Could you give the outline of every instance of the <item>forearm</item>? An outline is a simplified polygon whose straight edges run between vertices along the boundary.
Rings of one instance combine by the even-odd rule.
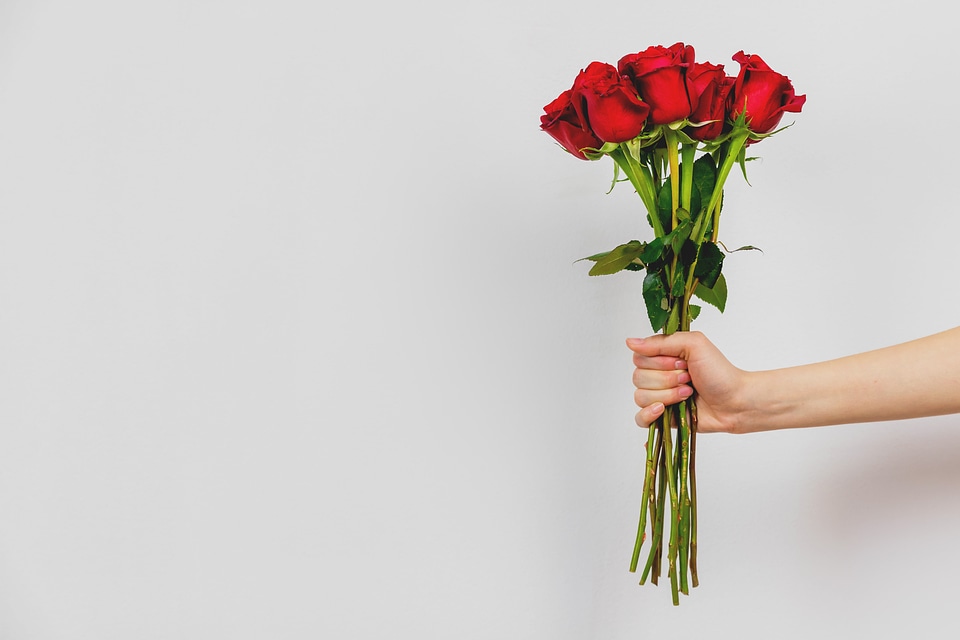
[[[744,387],[743,411],[738,431],[747,432],[777,429],[912,418],[960,412],[960,327],[906,343],[825,362],[784,369],[746,374],[748,382]]]

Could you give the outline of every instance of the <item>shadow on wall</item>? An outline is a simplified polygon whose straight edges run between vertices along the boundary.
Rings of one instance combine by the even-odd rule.
[[[859,444],[847,443],[845,459],[835,467],[835,471],[819,479],[810,495],[819,505],[812,508],[813,515],[825,525],[823,536],[829,536],[829,545],[840,553],[856,547],[903,543],[904,537],[934,537],[960,538],[960,416],[941,417],[877,425],[863,425]]]

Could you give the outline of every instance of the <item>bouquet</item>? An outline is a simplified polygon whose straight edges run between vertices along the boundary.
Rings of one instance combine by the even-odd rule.
[[[687,331],[701,310],[694,298],[724,311],[728,289],[721,269],[727,249],[718,238],[724,184],[736,163],[746,179],[746,148],[776,133],[784,112],[799,112],[805,101],[787,77],[771,69],[759,56],[739,52],[731,58],[741,66],[736,76],[727,76],[722,65],[696,61],[693,47],[678,42],[670,47],[656,46],[622,57],[616,66],[594,61],[578,74],[572,86],[544,108],[540,127],[576,158],[593,161],[608,155],[614,162],[614,185],[627,179],[641,199],[654,238],[647,241],[633,240],[583,259],[593,262],[589,275],[606,275],[626,270],[643,272],[642,295],[653,332]],[[639,581],[657,584],[666,559],[674,606],[679,604],[679,594],[697,586],[696,396],[668,408],[648,430],[639,523],[629,571],[636,573],[649,524],[651,543]],[[664,523],[669,522],[669,536],[664,538]]]

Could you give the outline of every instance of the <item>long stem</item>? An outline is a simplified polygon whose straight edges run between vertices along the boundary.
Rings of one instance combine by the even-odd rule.
[[[666,148],[669,165],[671,188],[671,230],[675,229],[677,225],[677,211],[680,205],[680,172],[679,165],[678,144],[677,133],[665,126],[664,131],[664,137],[666,144]]]
[[[680,199],[680,203],[682,207],[692,214],[694,213],[691,208],[693,181],[693,165],[697,147],[697,143],[683,143],[681,146],[682,176]]]
[[[651,490],[656,478],[655,442],[657,433],[655,422],[648,429],[648,438],[646,446],[646,460],[641,502],[641,508],[635,545],[630,565],[630,572],[636,572],[641,548],[646,536],[646,528],[647,506],[650,496]]]
[[[630,567],[631,572],[636,572],[642,547],[647,538],[646,525],[649,516],[651,524],[651,546],[640,579],[643,585],[649,576],[655,585],[659,582],[665,544],[673,604],[679,605],[679,593],[688,594],[690,586],[698,587],[695,456],[696,416],[694,402],[687,400],[670,409],[648,429],[644,477],[639,524]],[[698,144],[694,143],[681,144],[675,131],[664,129],[665,146],[650,156],[660,165],[649,168],[623,147],[610,154],[628,176],[647,207],[651,222],[658,237],[662,237],[677,228],[680,218],[679,210],[683,209],[692,217],[694,224],[690,240],[701,246],[708,230],[717,226],[714,216],[718,214],[723,186],[746,141],[748,132],[739,130],[730,140],[718,171],[714,190],[705,208],[692,212],[693,170]],[[685,267],[675,250],[672,262],[665,268],[668,286],[682,278],[686,285],[681,295],[667,294],[671,310],[663,333],[690,330],[689,302],[697,281],[693,275],[697,260]],[[657,177],[664,170],[669,171],[671,202],[670,227],[665,230],[666,220],[661,222],[657,208]],[[667,520],[671,523],[668,539],[664,537],[664,525]],[[675,428],[676,440],[671,436]]]
[[[725,157],[718,172],[714,189],[707,207],[708,212],[713,211],[718,202],[723,190],[723,186],[745,143],[749,135],[749,131],[746,129],[735,132],[729,141],[729,146]]]
[[[688,477],[690,470],[689,450],[690,434],[690,427],[687,417],[687,401],[682,401],[679,406],[678,445],[680,460],[680,482],[679,487],[680,501],[678,517],[679,521],[681,540],[679,549],[681,588],[681,592],[688,594],[687,578],[688,566],[688,552],[690,540],[690,517],[691,501],[688,491]]]
[[[696,462],[695,458],[696,448],[696,403],[692,398],[681,402],[681,427],[687,439],[688,462],[684,467],[688,475],[684,495],[685,503],[684,516],[686,520],[686,540],[688,548],[688,564],[692,586],[697,587],[699,583],[697,568],[697,510],[696,487]],[[686,292],[684,302],[685,308],[684,321],[681,326],[683,331],[690,331],[691,320],[688,311],[690,292]]]
[[[656,201],[656,193],[653,183],[653,179],[643,165],[632,156],[622,145],[608,154],[625,173],[640,197],[649,215],[651,224],[657,237],[663,237],[664,231],[657,214]]]
[[[720,214],[722,207],[723,198],[721,192],[721,196],[717,203],[714,212],[706,212],[707,215],[712,215],[712,228],[711,241],[716,243],[719,233],[719,228]]]
[[[679,525],[677,517],[679,504],[677,486],[674,473],[674,466],[673,447],[671,439],[671,428],[675,425],[669,424],[672,411],[665,415],[663,433],[663,447],[665,463],[665,468],[670,498],[671,526],[668,553],[668,575],[671,581],[671,591],[675,605],[679,605],[677,565],[677,560]]]
[[[653,520],[651,548],[640,579],[640,585],[644,584],[649,574],[654,585],[658,584],[660,556],[662,547],[662,537],[665,506],[666,483],[665,478],[665,464],[663,456],[663,440],[660,436],[657,445],[657,494],[655,506],[652,502],[655,513]],[[655,422],[658,432],[661,436],[664,425],[662,417]],[[653,494],[650,501],[654,500]]]
[[[671,501],[672,510],[679,530],[679,548],[673,547],[674,536],[671,531],[671,571],[674,571],[674,553],[679,554],[680,568],[680,592],[687,593],[687,571],[689,570],[694,588],[699,584],[697,565],[697,512],[695,461],[696,420],[695,406],[692,401],[681,402],[678,412],[678,439],[677,454],[679,469],[678,504]],[[703,243],[707,229],[712,227],[712,240],[716,241],[724,184],[750,133],[744,130],[736,132],[730,141],[718,172],[711,198],[695,228],[693,236],[698,249]],[[694,275],[697,262],[696,257],[689,268],[681,304],[681,330],[689,330],[689,301],[698,283]],[[690,151],[684,147],[684,168],[692,181],[692,164],[687,164]],[[674,604],[678,604],[676,590],[674,590]],[[707,224],[707,216],[712,217],[712,225]],[[686,193],[686,180],[684,180],[684,193]]]
[[[715,230],[718,226],[719,208],[725,182],[742,149],[749,135],[749,130],[736,131],[730,140],[728,149],[718,172],[711,198],[706,209],[706,215],[716,215],[713,226]],[[696,267],[697,260],[696,258],[690,268],[685,289],[685,297],[688,301],[697,285],[694,275]],[[700,227],[695,241],[698,248],[702,245],[708,224]]]
[[[666,477],[666,467],[662,435],[665,424],[661,418],[659,427],[661,437],[659,441],[658,458],[658,475],[657,514],[656,544],[652,550],[654,561],[652,580],[653,584],[658,585],[661,573],[663,544],[663,526],[666,515],[667,500],[666,495],[667,482]]]
[[[695,463],[697,426],[695,402],[690,402],[690,447],[689,480],[690,502],[690,549],[689,564],[693,588],[699,585],[697,567],[697,501]]]

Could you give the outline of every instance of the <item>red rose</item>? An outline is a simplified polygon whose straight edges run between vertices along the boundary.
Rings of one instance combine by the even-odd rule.
[[[690,89],[691,101],[695,105],[689,120],[695,123],[710,122],[700,127],[689,127],[684,131],[692,138],[698,140],[711,140],[720,136],[725,124],[727,99],[735,79],[725,75],[723,66],[709,63],[695,63],[687,70],[687,77]]]
[[[735,120],[741,113],[745,113],[748,127],[755,133],[767,133],[776,128],[784,112],[800,112],[805,100],[805,95],[797,96],[790,80],[785,76],[773,71],[758,55],[748,55],[741,51],[733,56],[733,60],[741,64],[741,68],[731,93],[730,117]]]
[[[618,143],[633,139],[643,131],[649,111],[649,106],[641,100],[629,79],[622,77],[612,65],[599,62],[593,62],[577,76],[573,86],[571,99],[581,121],[586,123],[596,136],[605,142]]]
[[[571,153],[581,159],[588,160],[581,150],[585,148],[599,148],[604,142],[594,135],[580,119],[571,101],[572,90],[566,90],[552,102],[544,107],[545,114],[541,118],[541,129],[549,134],[562,146]]]
[[[650,119],[653,124],[665,124],[680,121],[691,115],[695,102],[691,100],[687,80],[687,71],[694,61],[694,48],[681,43],[677,43],[668,48],[661,46],[652,46],[639,53],[625,56],[617,63],[620,73],[630,78],[643,100],[650,105]]]

